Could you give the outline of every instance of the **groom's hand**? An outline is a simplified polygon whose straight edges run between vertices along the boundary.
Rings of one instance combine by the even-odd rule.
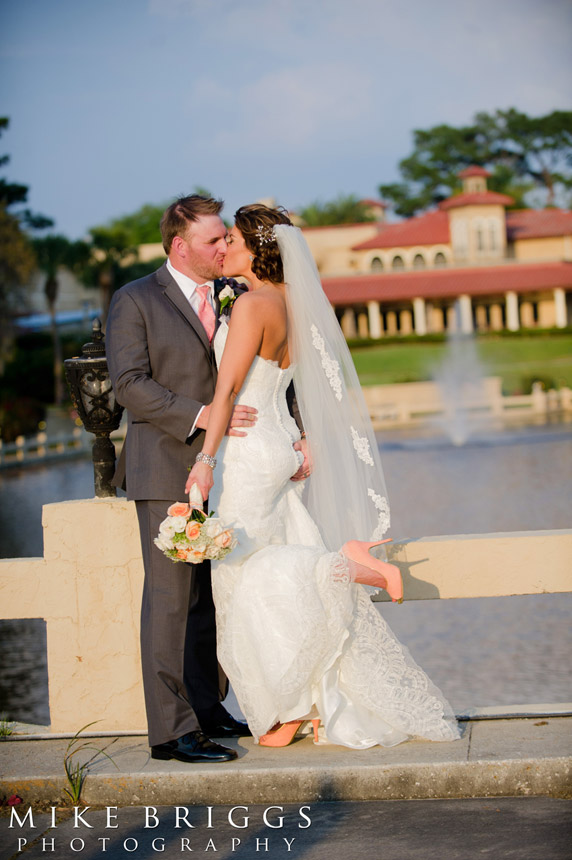
[[[226,431],[226,435],[237,436],[246,436],[247,433],[236,429],[242,427],[251,427],[257,422],[257,409],[244,405],[235,405],[233,409],[229,423]],[[206,430],[211,406],[210,404],[205,406],[197,420],[196,427],[202,429]]]
[[[293,444],[294,450],[301,451],[304,457],[304,461],[296,473],[291,478],[292,481],[301,481],[306,479],[311,473],[312,467],[307,440],[305,437]]]

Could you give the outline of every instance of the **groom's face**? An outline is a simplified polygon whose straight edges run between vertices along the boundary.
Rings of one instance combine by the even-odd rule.
[[[221,276],[227,251],[227,244],[226,239],[227,229],[219,215],[206,215],[201,217],[196,221],[189,224],[183,237],[178,237],[173,241],[177,243],[176,249],[184,267],[184,273],[199,283],[206,280],[211,280]]]

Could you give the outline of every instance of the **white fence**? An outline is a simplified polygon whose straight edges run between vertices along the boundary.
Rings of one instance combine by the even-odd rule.
[[[0,439],[0,467],[28,464],[54,458],[55,459],[64,458],[70,455],[90,451],[93,437],[86,433],[82,427],[77,427],[67,434],[61,434],[49,437],[45,432],[40,432],[33,436],[26,437],[20,436],[12,443],[5,443]]]
[[[431,381],[390,385],[369,386],[362,388],[375,429],[403,426],[449,423],[453,417],[463,417],[467,422],[496,419],[501,422],[516,421],[524,423],[540,423],[547,421],[572,418],[572,389],[564,387],[558,390],[543,391],[540,383],[535,383],[531,395],[503,396],[500,377],[488,377],[479,382],[478,386],[466,386],[450,398],[446,398],[437,383]]]
[[[460,391],[455,399],[447,401],[437,383],[431,381],[363,387],[363,391],[375,429],[448,423],[455,417],[461,416],[468,421],[495,419],[505,422],[540,423],[560,418],[572,419],[572,389],[564,387],[558,390],[544,391],[539,383],[535,383],[531,395],[503,396],[500,377],[487,377],[480,382],[478,387]],[[90,452],[94,437],[81,427],[74,427],[70,433],[48,436],[44,431],[29,437],[19,436],[13,444],[0,441],[0,468],[62,458],[79,453]],[[120,446],[126,433],[123,425],[111,434],[112,440]]]

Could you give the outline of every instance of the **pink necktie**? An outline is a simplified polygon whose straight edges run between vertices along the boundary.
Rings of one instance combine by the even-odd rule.
[[[210,288],[208,284],[204,284],[196,287],[196,291],[199,296],[199,301],[198,316],[207,334],[210,342],[214,334],[216,318],[215,313],[207,297]]]

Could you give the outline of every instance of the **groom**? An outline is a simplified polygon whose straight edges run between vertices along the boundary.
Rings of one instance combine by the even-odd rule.
[[[217,294],[224,284],[220,280],[227,249],[226,228],[220,216],[223,202],[193,194],[175,201],[163,214],[160,230],[168,260],[157,272],[125,286],[115,294],[109,312],[106,334],[108,365],[117,400],[128,409],[128,432],[115,477],[116,485],[125,487],[128,498],[136,501],[145,574],[141,620],[141,654],[151,757],[189,762],[228,761],[237,757],[237,752],[212,741],[208,738],[250,735],[247,724],[236,720],[221,705],[228,685],[216,659],[215,612],[211,593],[210,564],[192,565],[175,564],[152,545],[169,505],[183,497],[187,471],[201,449],[216,381],[216,366],[211,344],[221,308]],[[256,421],[256,410],[246,406],[235,406],[228,433],[239,436]]]

